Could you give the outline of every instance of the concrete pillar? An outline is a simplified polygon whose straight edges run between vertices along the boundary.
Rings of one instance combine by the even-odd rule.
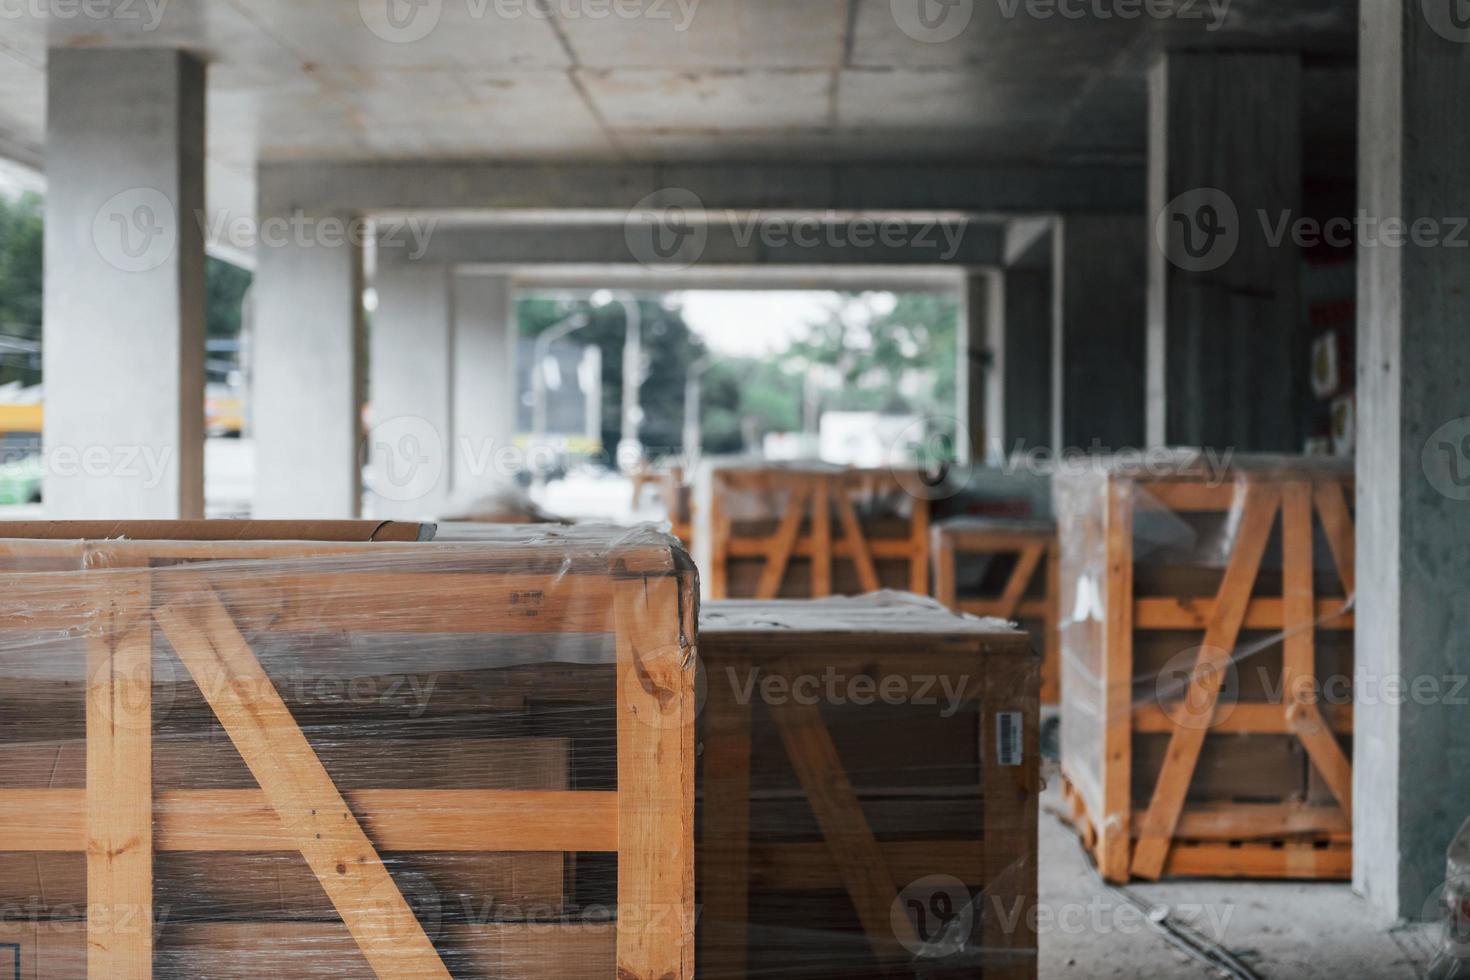
[[[1152,217],[1148,306],[1148,436],[1151,444],[1228,447],[1244,450],[1300,451],[1306,433],[1296,394],[1305,383],[1306,364],[1298,364],[1300,253],[1282,221],[1300,218],[1302,193],[1301,66],[1296,53],[1176,52],[1163,56],[1150,74],[1149,212]]]
[[[1145,272],[1145,219],[1135,214],[1067,215],[1056,222],[1053,243],[1052,286],[1052,450],[1114,451],[1142,446],[1144,435]]]
[[[1052,276],[1050,270],[1028,269],[1007,269],[1000,280],[1001,296],[998,327],[1001,333],[1004,352],[995,372],[1000,389],[999,406],[1002,421],[993,434],[1006,454],[1050,446],[1053,433],[1052,418]]]
[[[46,398],[43,440],[48,463],[42,486],[47,517],[160,519],[203,517],[203,388],[204,256],[200,217],[204,209],[205,65],[190,54],[169,50],[52,49],[49,53],[43,369]]]
[[[449,270],[441,265],[403,264],[379,268],[375,281],[377,300],[370,333],[368,460],[366,506],[371,517],[383,519],[430,520],[443,516],[450,492],[450,453],[454,443],[452,366],[454,358]]]
[[[1447,244],[1470,212],[1470,182],[1454,177],[1470,166],[1470,135],[1462,111],[1470,91],[1470,32],[1455,23],[1445,5],[1367,0],[1361,9],[1360,169],[1358,201],[1370,220],[1359,248],[1357,562],[1354,854],[1354,886],[1390,915],[1417,916],[1444,876],[1446,846],[1470,810],[1470,732],[1461,681],[1470,670],[1470,403],[1464,380],[1470,376],[1470,308],[1465,247],[1414,244],[1405,229],[1423,227]]]
[[[996,270],[976,269],[966,275],[963,330],[960,337],[957,379],[959,415],[967,430],[967,438],[959,448],[969,454],[964,461],[982,465],[987,459],[989,448],[994,444],[998,426],[1003,424],[997,380],[994,376],[994,367],[1005,355],[996,325],[1000,275]]]
[[[257,254],[253,413],[256,460],[256,496],[252,514],[259,518],[353,518],[361,507],[362,313],[362,250],[359,238],[342,233],[352,216],[298,212],[264,214]],[[276,234],[287,225],[298,230]]]
[[[453,422],[455,445],[452,455],[452,483],[455,499],[467,502],[477,494],[505,482],[513,476],[505,452],[514,447],[516,410],[515,355],[516,328],[511,284],[508,277],[465,273],[453,276],[454,313]]]

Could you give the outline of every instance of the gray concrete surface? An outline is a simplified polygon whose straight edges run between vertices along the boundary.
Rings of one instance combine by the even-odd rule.
[[[1192,880],[1127,886],[1131,892],[1152,906],[1165,906],[1199,934],[1228,949],[1266,980],[1420,980],[1431,956],[1429,926],[1395,926],[1342,883],[1245,882]],[[1138,911],[1096,878],[1071,828],[1057,815],[1064,812],[1059,779],[1051,772],[1043,799],[1040,833],[1040,980],[1189,980],[1225,976],[1172,948]]]

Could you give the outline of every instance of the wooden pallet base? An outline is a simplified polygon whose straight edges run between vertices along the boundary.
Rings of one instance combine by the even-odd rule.
[[[1163,877],[1176,878],[1200,877],[1330,881],[1352,879],[1352,850],[1349,831],[1324,834],[1305,834],[1300,836],[1223,840],[1199,840],[1181,837],[1172,842],[1164,866]],[[1097,829],[1082,794],[1063,775],[1062,790],[1066,807],[1062,816],[1068,820],[1095,861],[1101,860]],[[1186,810],[1180,825],[1187,831],[1192,811]],[[1332,809],[1300,807],[1295,810]]]

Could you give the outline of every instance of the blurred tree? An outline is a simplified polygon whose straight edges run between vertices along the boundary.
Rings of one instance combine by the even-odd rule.
[[[43,227],[40,197],[27,192],[14,200],[0,196],[0,334],[25,340],[39,341],[41,334]],[[0,384],[18,380],[30,385],[39,380],[39,365],[31,356],[11,354],[0,358]]]
[[[212,257],[207,257],[206,268],[206,336],[210,338],[238,338],[241,326],[242,302],[253,278],[250,272],[226,261]]]
[[[639,396],[643,417],[638,433],[651,459],[682,449],[683,396],[688,367],[707,352],[703,342],[690,330],[678,309],[646,298],[638,300],[645,369]],[[566,342],[600,347],[602,366],[602,443],[609,454],[617,445],[620,435],[622,384],[622,358],[626,332],[626,313],[621,302],[615,301],[596,306],[587,298],[531,297],[518,303],[519,334],[530,339],[553,325],[579,313],[588,317],[589,324],[567,338]]]

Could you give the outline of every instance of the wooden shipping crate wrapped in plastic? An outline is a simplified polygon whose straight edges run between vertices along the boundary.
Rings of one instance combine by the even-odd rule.
[[[535,527],[484,529],[472,542],[255,540],[247,526],[231,540],[179,540],[155,526],[134,537],[72,538],[53,526],[50,540],[0,536],[0,931],[0,972],[28,979],[307,977],[684,978],[693,977],[694,646],[698,583],[688,559],[670,538],[647,529],[624,531]],[[322,529],[305,525],[267,533],[305,537]]]

